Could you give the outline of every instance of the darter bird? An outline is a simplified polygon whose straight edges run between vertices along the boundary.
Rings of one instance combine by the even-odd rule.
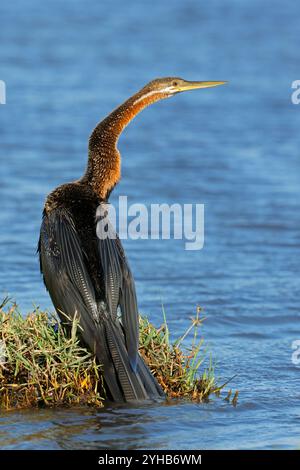
[[[123,130],[136,115],[146,107],[158,101],[184,91],[212,87],[226,83],[218,81],[188,81],[178,78],[161,78],[152,81],[122,104],[96,126],[89,139],[88,160],[86,171],[82,178],[76,181],[61,185],[48,195],[44,208],[38,248],[41,270],[45,284],[57,312],[62,322],[69,323],[77,314],[80,327],[80,336],[83,342],[96,356],[103,369],[104,380],[109,398],[116,402],[130,402],[163,397],[164,393],[139,353],[138,312],[135,284],[119,237],[98,237],[97,228],[102,221],[110,194],[120,179],[121,169],[121,158],[116,144]]]

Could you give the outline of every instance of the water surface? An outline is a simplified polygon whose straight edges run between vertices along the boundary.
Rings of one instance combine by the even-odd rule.
[[[216,370],[221,382],[235,375],[231,386],[241,392],[237,409],[220,400],[201,405],[182,403],[135,407],[115,407],[97,411],[77,409],[9,412],[0,415],[0,447],[5,449],[142,448],[298,448],[300,443],[299,370],[291,361],[291,341],[299,339],[300,169],[300,108],[291,104],[291,81],[299,79],[298,8],[295,2],[226,0],[205,2],[188,1],[160,2],[130,2],[54,1],[46,3],[30,0],[1,3],[0,55],[1,59],[0,78],[7,83],[7,105],[0,107],[1,204],[0,219],[0,295],[8,293],[18,301],[24,313],[35,304],[51,309],[51,303],[42,283],[35,253],[43,203],[46,194],[57,185],[79,177],[86,166],[87,140],[92,127],[113,108],[151,79],[158,76],[178,75],[188,79],[230,80],[227,87],[183,94],[155,105],[140,115],[120,139],[123,180],[113,194],[112,202],[125,193],[131,202],[205,203],[205,243],[203,251],[187,252],[182,241],[128,241],[124,243],[136,279],[140,310],[158,325],[162,320],[161,299],[164,303],[172,333],[175,337],[185,330],[198,304],[204,307],[207,318],[202,332],[217,362]]]

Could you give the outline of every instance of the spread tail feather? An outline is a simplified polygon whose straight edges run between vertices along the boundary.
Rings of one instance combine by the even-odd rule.
[[[114,401],[122,401],[129,402],[163,397],[164,393],[146,365],[140,355],[138,355],[138,366],[135,372],[132,368],[127,351],[121,326],[118,321],[114,322],[107,316],[104,321],[103,317],[101,325],[97,325],[96,336],[94,331],[94,350],[98,360],[103,367],[104,380],[108,389],[109,393]]]
[[[162,389],[148,367],[145,363],[143,359],[139,354],[138,357],[138,372],[145,389],[146,389],[148,394],[150,398],[165,397],[165,395]]]

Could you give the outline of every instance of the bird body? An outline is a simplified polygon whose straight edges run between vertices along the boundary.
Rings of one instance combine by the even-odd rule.
[[[81,339],[95,354],[102,367],[109,398],[117,402],[142,400],[163,397],[163,392],[138,352],[138,309],[134,281],[121,243],[118,236],[102,238],[97,236],[97,227],[106,213],[106,204],[113,189],[120,179],[121,171],[120,153],[117,148],[118,139],[125,126],[143,109],[154,102],[186,89],[214,86],[224,82],[188,82],[175,78],[154,80],[128,100],[97,125],[90,138],[88,164],[84,176],[79,180],[61,185],[48,195],[44,209],[38,248],[40,260],[40,267],[45,283],[57,312],[63,322],[70,323],[76,314],[79,320]]]

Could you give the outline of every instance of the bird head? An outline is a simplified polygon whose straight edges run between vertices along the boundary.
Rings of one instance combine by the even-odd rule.
[[[148,83],[141,91],[145,94],[161,94],[161,98],[166,98],[174,95],[181,92],[197,89],[204,88],[208,88],[213,87],[227,83],[226,81],[189,81],[182,79],[178,77],[167,77],[156,79]]]

